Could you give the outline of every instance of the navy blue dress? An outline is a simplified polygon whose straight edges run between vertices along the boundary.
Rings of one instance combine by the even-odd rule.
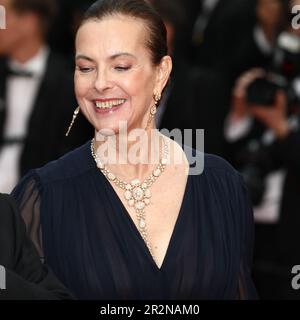
[[[59,279],[80,299],[223,299],[256,298],[256,292],[251,279],[251,273],[253,238],[253,214],[242,178],[227,162],[217,156],[205,155],[205,168],[201,175],[189,175],[182,204],[162,266],[158,268],[129,214],[111,185],[96,166],[90,151],[90,141],[84,145],[61,158],[29,173],[12,192],[19,206],[28,228],[28,232],[40,253]]]

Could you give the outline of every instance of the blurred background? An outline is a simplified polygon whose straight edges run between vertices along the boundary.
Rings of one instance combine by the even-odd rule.
[[[159,128],[205,129],[205,151],[225,157],[243,176],[249,189],[255,216],[255,239],[253,276],[260,299],[300,299],[300,293],[291,287],[293,265],[300,265],[300,231],[300,31],[292,28],[292,20],[298,18],[292,12],[292,6],[300,4],[299,0],[149,0],[162,16],[167,27],[169,51],[174,63],[171,80],[165,91],[156,121]],[[73,84],[74,56],[74,35],[83,13],[93,1],[85,0],[0,0],[0,4],[6,8],[6,30],[0,30],[0,191],[9,193],[23,175],[33,168],[39,167],[83,143],[92,137],[93,131],[83,117],[79,117],[69,138],[65,134],[76,106]]]

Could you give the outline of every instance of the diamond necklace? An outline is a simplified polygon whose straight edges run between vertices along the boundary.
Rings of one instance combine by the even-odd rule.
[[[138,223],[138,229],[152,256],[155,261],[152,249],[150,243],[148,239],[145,209],[150,203],[150,200],[152,195],[150,189],[152,185],[165,169],[168,161],[168,155],[169,151],[164,139],[163,138],[164,144],[162,151],[162,155],[160,161],[158,165],[152,172],[149,177],[142,182],[138,179],[134,179],[128,183],[124,181],[119,179],[112,173],[107,168],[100,160],[95,150],[95,139],[92,139],[91,144],[91,152],[97,166],[106,178],[125,191],[124,194],[124,198],[127,200],[129,207],[134,207],[137,215]]]

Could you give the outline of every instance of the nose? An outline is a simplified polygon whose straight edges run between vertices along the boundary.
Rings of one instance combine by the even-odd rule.
[[[98,70],[95,80],[94,86],[97,91],[102,92],[112,87],[112,82],[109,75],[107,70]]]

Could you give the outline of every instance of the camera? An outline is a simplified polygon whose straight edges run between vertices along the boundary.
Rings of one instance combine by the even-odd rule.
[[[287,105],[290,112],[292,112],[299,107],[300,102],[297,93],[294,88],[293,83],[294,79],[300,75],[300,37],[290,32],[284,31],[279,35],[277,43],[270,68],[267,72],[265,77],[259,78],[253,81],[247,88],[247,102],[250,104],[259,105],[263,107],[269,107],[273,105],[275,101],[276,92],[279,90],[284,90],[287,100]]]

